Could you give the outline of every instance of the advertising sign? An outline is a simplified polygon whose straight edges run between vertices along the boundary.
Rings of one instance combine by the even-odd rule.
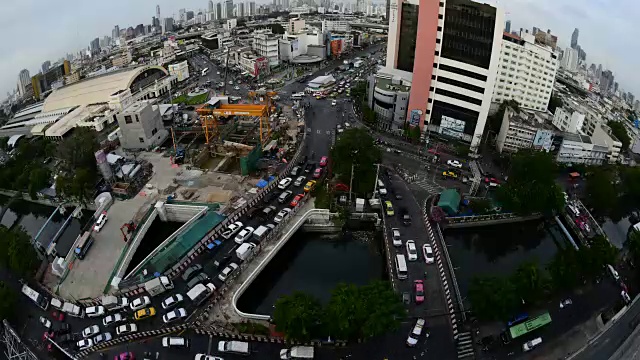
[[[444,135],[449,136],[460,139],[462,139],[465,137],[464,130],[465,126],[465,122],[457,119],[445,116],[442,116],[440,126],[439,132]]]
[[[342,52],[342,40],[340,39],[336,40],[332,40],[330,44],[331,48],[331,53],[332,55],[337,56],[341,54]]]
[[[538,130],[534,138],[533,143],[533,148],[537,150],[543,150],[548,152],[551,148],[554,132],[550,130]]]
[[[410,126],[419,126],[421,117],[423,112],[419,109],[412,109],[410,113],[410,123],[409,121]]]

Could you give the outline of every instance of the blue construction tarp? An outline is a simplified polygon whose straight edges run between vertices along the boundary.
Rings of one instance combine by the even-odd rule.
[[[263,188],[267,186],[268,184],[269,183],[265,180],[262,179],[255,185],[259,188]]]

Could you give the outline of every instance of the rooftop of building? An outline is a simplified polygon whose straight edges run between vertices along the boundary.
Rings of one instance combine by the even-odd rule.
[[[561,134],[564,140],[589,144],[592,144],[591,138],[589,136],[581,134],[565,132],[562,132]]]
[[[553,130],[555,129],[551,122],[550,114],[543,112],[521,109],[517,112],[513,107],[509,107],[508,110],[510,114],[509,121],[520,125],[527,126],[538,129],[549,130]]]

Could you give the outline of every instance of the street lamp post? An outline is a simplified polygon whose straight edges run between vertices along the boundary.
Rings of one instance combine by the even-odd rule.
[[[353,152],[352,150],[352,159],[351,172],[349,188],[349,202],[350,206],[352,202],[352,186],[354,170],[355,163],[354,160],[355,159],[358,152],[358,150],[354,150]]]

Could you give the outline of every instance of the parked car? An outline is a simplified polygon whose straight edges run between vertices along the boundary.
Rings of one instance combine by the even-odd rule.
[[[298,173],[302,171],[301,167],[299,166],[294,166],[291,171],[291,175],[295,175],[294,176],[298,175]]]
[[[189,280],[203,269],[202,265],[198,264],[196,264],[186,269],[182,276],[183,281],[187,281]]]
[[[527,352],[538,346],[542,343],[542,338],[540,337],[533,339],[523,344],[523,351],[526,352]]]
[[[278,198],[278,202],[283,203],[285,203],[289,197],[293,194],[293,191],[289,190],[285,190],[287,191],[282,192]]]
[[[123,321],[124,320],[123,316],[119,313],[114,314],[110,315],[109,315],[104,318],[103,320],[103,324],[105,327],[114,324],[116,324]]]
[[[255,229],[252,227],[247,226],[249,227],[244,228],[236,237],[234,240],[236,243],[241,244],[245,241],[251,236]]]
[[[116,331],[117,335],[123,335],[132,333],[137,332],[137,325],[132,323],[129,324],[121,325],[120,326],[116,328]]]
[[[274,217],[273,221],[276,223],[279,223],[283,221],[287,216],[289,216],[292,210],[293,209],[288,208],[284,208]]]
[[[278,183],[278,188],[284,190],[291,184],[292,180],[291,178],[287,177],[283,179]]]
[[[228,226],[222,233],[221,236],[226,239],[229,239],[243,227],[243,223],[239,221],[236,221]]]
[[[305,185],[303,190],[305,191],[303,192],[310,192],[315,186],[317,182],[314,180],[309,180]]]
[[[142,320],[156,315],[156,311],[154,307],[151,307],[147,308],[141,309],[135,312],[134,317],[135,320]]]
[[[94,345],[96,345],[102,342],[108,341],[112,340],[112,336],[111,333],[107,332],[98,335],[93,338]]]
[[[98,218],[94,226],[94,230],[95,232],[99,232],[103,227],[106,223],[108,219],[106,211],[103,211]]]
[[[435,260],[433,250],[430,244],[425,244],[422,249],[423,251],[423,255],[425,259],[425,263],[430,264],[430,263],[434,263]]]
[[[443,171],[442,175],[444,176],[442,177],[447,177],[452,178],[454,179],[458,177],[457,174],[451,171]]]
[[[306,179],[306,177],[302,176],[300,176],[295,180],[294,185],[295,186],[301,186],[304,182]]]
[[[138,298],[137,298],[131,302],[130,306],[131,310],[136,311],[141,309],[145,307],[151,303],[150,298],[147,296],[143,296]]]
[[[238,265],[237,264],[232,262],[218,275],[218,279],[222,281],[223,282],[225,282],[228,277],[237,269],[238,269]]]
[[[316,168],[316,167],[315,163],[311,162],[305,165],[304,171],[305,173],[309,173]]]
[[[161,304],[162,308],[166,310],[171,308],[182,302],[185,298],[180,294],[175,294],[170,296],[163,300]]]
[[[414,261],[418,260],[418,256],[416,246],[414,240],[407,240],[406,243],[407,254],[408,256],[407,257],[409,261]]]
[[[424,302],[425,298],[424,289],[424,285],[423,280],[415,280],[414,283],[415,298],[415,302],[416,304],[420,304]]]
[[[187,287],[190,288],[192,288],[199,283],[203,282],[209,279],[209,277],[206,273],[202,273],[192,279],[187,283]]]
[[[447,165],[457,168],[462,168],[462,163],[457,160],[448,160],[447,163]]]
[[[163,315],[163,322],[166,323],[170,323],[187,317],[187,313],[185,309],[184,308],[180,308]]]
[[[93,325],[86,327],[82,332],[83,337],[86,338],[87,338],[94,335],[99,333],[100,332],[99,327],[98,325]]]
[[[290,203],[289,205],[293,207],[294,207],[298,206],[299,202],[304,198],[304,194],[299,194],[294,197],[294,198]]]
[[[44,327],[48,329],[51,328],[52,324],[50,320],[42,316],[40,316],[39,321]]]
[[[88,348],[93,346],[93,340],[91,339],[85,339],[78,341],[76,345],[79,351],[80,350],[84,350]]]

